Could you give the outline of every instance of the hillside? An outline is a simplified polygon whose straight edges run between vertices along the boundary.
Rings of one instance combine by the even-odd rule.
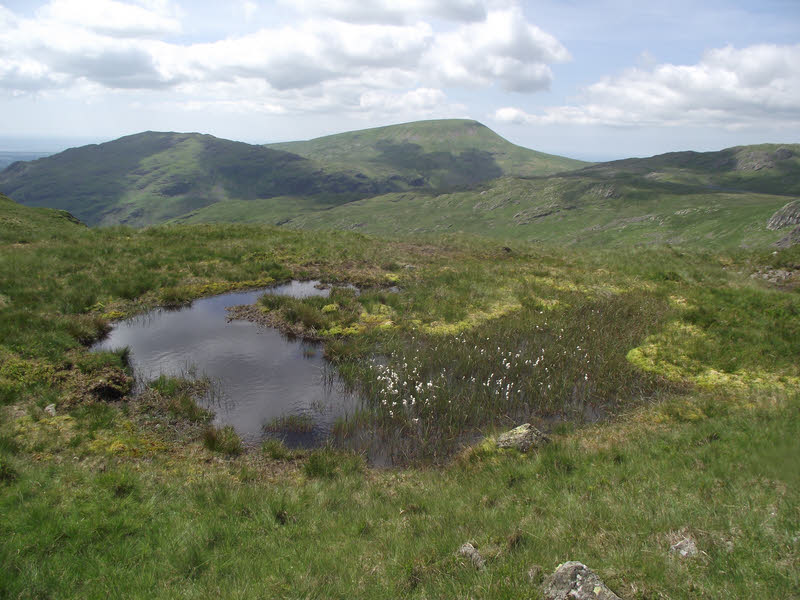
[[[356,169],[372,178],[400,180],[410,187],[418,187],[423,181],[426,187],[441,188],[475,183],[506,175],[528,176],[553,174],[586,166],[585,162],[538,152],[512,144],[479,122],[462,119],[422,121],[331,135],[306,141],[272,144],[267,147],[291,152],[330,166]]]
[[[180,222],[231,221],[282,223],[298,215],[381,194],[411,190],[439,190],[486,181],[507,174],[550,173],[585,166],[583,162],[542,154],[512,145],[484,126],[472,121],[429,121],[267,147],[230,141],[195,133],[141,133],[102,144],[76,148],[35,161],[15,163],[0,173],[0,190],[24,205],[65,209],[89,225],[129,224],[138,227],[173,220]]]
[[[102,144],[71,149],[53,156],[30,162],[15,163],[0,174],[0,190],[22,204],[65,209],[89,225],[126,224],[139,226],[157,223],[213,203],[232,199],[247,200],[292,194],[306,196],[323,196],[327,202],[339,202],[372,195],[381,190],[370,182],[342,173],[326,171],[310,160],[285,152],[199,134],[145,132]]]
[[[4,169],[15,162],[22,161],[30,161],[50,155],[51,152],[18,151],[17,151],[0,151],[0,170]]]
[[[760,193],[725,191],[658,181],[650,178],[621,175],[613,176],[584,170],[577,174],[529,179],[506,177],[468,190],[445,194],[396,193],[358,201],[320,213],[303,215],[289,222],[290,227],[349,229],[383,235],[415,233],[469,232],[500,239],[556,243],[564,245],[605,246],[648,243],[693,244],[707,246],[755,246],[773,243],[785,235],[786,231],[774,231],[767,228],[769,218],[787,203],[787,197]]]
[[[643,176],[654,181],[681,183],[729,190],[750,191],[780,195],[800,195],[800,144],[761,144],[735,147],[713,152],[674,152],[646,158],[634,158],[608,162],[590,166],[575,174],[611,178],[627,175]]]
[[[62,238],[77,234],[86,228],[78,220],[66,211],[46,208],[34,208],[22,206],[0,193],[0,242],[18,244],[26,243],[39,239],[50,237]]]

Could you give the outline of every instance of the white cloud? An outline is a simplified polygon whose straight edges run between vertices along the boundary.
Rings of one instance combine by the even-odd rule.
[[[483,21],[461,24],[450,32],[438,32],[431,23],[419,19],[360,23],[331,18],[314,18],[208,42],[183,43],[169,38],[181,29],[179,10],[167,0],[52,0],[27,19],[0,8],[0,89],[15,95],[80,90],[98,94],[129,90],[152,94],[152,104],[177,103],[188,108],[213,107],[225,112],[250,109],[269,114],[308,112],[354,114],[443,114],[464,113],[463,106],[449,103],[443,86],[496,86],[515,91],[533,91],[547,87],[552,76],[548,64],[568,59],[568,52],[555,38],[527,22],[518,8],[490,8],[511,0],[489,0],[492,5],[476,0],[412,0],[412,13],[464,21],[483,17]],[[329,13],[357,6],[353,3],[337,0],[326,4]],[[406,12],[388,0],[374,5],[375,10]],[[259,8],[254,0],[245,0],[239,5],[246,14]],[[165,90],[175,94],[175,98],[156,97]]]
[[[452,32],[438,36],[434,47],[427,58],[428,67],[439,75],[443,83],[470,86],[486,86],[496,83],[508,91],[527,92],[547,89],[552,81],[552,73],[548,65],[569,60],[570,56],[567,50],[556,38],[527,22],[519,9],[512,9],[490,12],[484,22],[465,25]]]
[[[754,126],[781,126],[800,123],[800,45],[775,45],[764,44],[738,49],[729,46],[708,51],[699,63],[692,65],[661,64],[650,68],[631,68],[617,77],[604,78],[585,89],[580,103],[572,106],[551,107],[539,114],[530,114],[518,108],[509,107],[498,109],[493,116],[498,121],[533,124],[596,124],[616,126],[661,126],[708,125],[735,128]]]
[[[404,93],[394,94],[380,90],[370,91],[361,95],[359,102],[361,107],[370,111],[389,112],[430,112],[442,107],[446,102],[446,95],[442,90],[429,88],[419,88]]]
[[[148,8],[114,0],[52,0],[37,12],[39,19],[70,25],[117,37],[147,37],[178,33],[182,30],[180,23],[171,12],[166,2],[150,3]]]
[[[353,23],[365,23],[398,24],[407,23],[430,17],[459,22],[470,22],[483,20],[487,12],[487,0],[371,0],[367,3],[362,0],[279,0],[284,4],[303,13],[314,15],[322,15]]]

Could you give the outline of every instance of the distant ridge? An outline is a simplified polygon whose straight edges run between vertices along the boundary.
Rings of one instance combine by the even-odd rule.
[[[267,147],[288,151],[323,163],[359,169],[375,178],[399,173],[426,178],[432,187],[474,183],[504,175],[530,176],[551,174],[587,166],[586,162],[539,152],[512,144],[484,125],[474,120],[459,119],[421,121],[380,127],[326,136],[306,141],[271,144]],[[460,162],[462,169],[447,168]]]
[[[104,143],[74,148],[39,160],[15,163],[0,173],[0,190],[24,205],[66,209],[89,225],[125,224],[142,226],[166,222],[235,221],[282,223],[298,215],[381,194],[411,190],[442,190],[478,183],[509,174],[552,173],[588,164],[516,147],[476,121],[450,120],[421,122],[342,134],[312,141],[262,146],[235,142],[197,133],[145,132]]]
[[[758,144],[760,145],[738,146],[718,151],[704,152],[685,151],[668,153],[646,158],[634,158],[612,161],[589,166],[575,174],[589,174],[602,177],[615,177],[622,174],[641,175],[656,180],[729,189],[786,195],[800,195],[800,144]]]
[[[378,235],[396,235],[465,232],[503,239],[585,246],[608,246],[638,244],[700,245],[705,247],[766,246],[785,240],[784,244],[794,243],[795,238],[768,226],[777,211],[800,193],[800,144],[764,144],[737,147],[715,152],[681,152],[601,163],[554,175],[533,178],[505,177],[451,193],[411,192],[364,199],[321,213],[300,215],[287,224],[292,227],[351,229]]]

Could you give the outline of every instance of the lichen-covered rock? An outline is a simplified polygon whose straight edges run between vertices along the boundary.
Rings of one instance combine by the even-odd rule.
[[[694,540],[690,537],[686,537],[671,546],[670,550],[682,558],[690,558],[698,554],[698,549]]]
[[[476,569],[480,570],[485,567],[485,561],[476,548],[471,543],[467,542],[462,545],[459,549],[458,554],[465,557],[469,558]]]
[[[771,216],[767,224],[767,228],[771,230],[778,230],[786,227],[800,225],[800,200],[794,200],[785,205]]]
[[[592,570],[582,563],[574,560],[560,565],[556,570],[544,583],[544,600],[621,600],[618,596],[608,588]]]
[[[800,224],[788,234],[773,244],[775,247],[782,248],[788,248],[795,245],[800,244]]]
[[[530,424],[526,423],[515,428],[498,436],[496,444],[498,448],[513,448],[525,453],[532,448],[538,447],[549,441],[548,437]]]

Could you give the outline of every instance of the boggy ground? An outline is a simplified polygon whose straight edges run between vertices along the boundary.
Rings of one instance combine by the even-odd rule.
[[[800,262],[798,251],[707,254],[666,248],[578,252],[527,246],[509,247],[471,238],[383,241],[348,233],[306,233],[259,227],[215,226],[91,230],[57,225],[4,235],[0,255],[0,415],[0,591],[10,598],[77,597],[539,597],[541,575],[567,559],[583,560],[623,598],[791,596],[798,590],[799,446],[800,297],[795,290],[749,277],[760,268],[787,269]],[[141,397],[131,397],[125,353],[89,355],[86,348],[116,318],[207,294],[291,278],[355,283],[368,291],[300,302],[266,300],[261,308],[324,339],[326,354],[366,399],[364,412],[336,427],[341,438],[364,426],[405,440],[395,450],[405,469],[372,470],[358,453],[325,449],[296,454],[275,443],[245,452],[232,431],[207,427],[208,416],[191,401],[203,383],[157,379]],[[530,455],[495,449],[491,435],[524,419],[551,425],[553,443]],[[670,545],[687,534],[695,539],[701,553],[687,560],[670,553]],[[470,540],[488,561],[480,572],[455,552]],[[490,436],[472,448],[459,447],[466,433]],[[584,414],[608,413],[609,422],[583,425]]]

